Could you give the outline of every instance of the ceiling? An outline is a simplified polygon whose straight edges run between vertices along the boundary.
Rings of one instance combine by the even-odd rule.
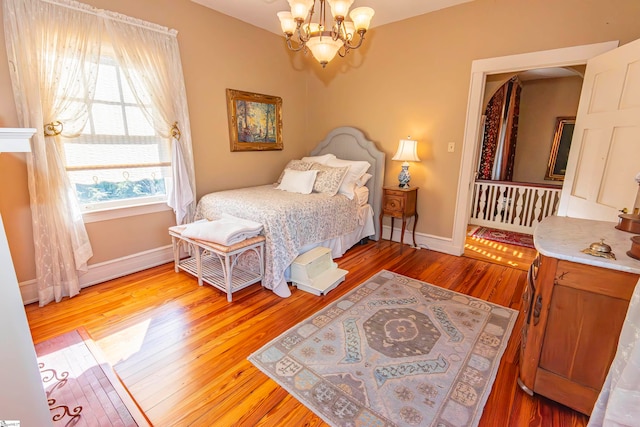
[[[235,18],[277,34],[281,34],[280,24],[276,14],[280,11],[290,10],[287,0],[191,0],[194,2]],[[372,20],[371,28],[438,10],[474,0],[356,0],[352,7],[365,6],[371,7],[376,11]]]

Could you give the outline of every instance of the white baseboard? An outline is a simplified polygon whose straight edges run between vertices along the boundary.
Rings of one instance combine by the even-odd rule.
[[[172,245],[141,252],[124,257],[100,263],[89,265],[87,272],[81,275],[79,279],[81,288],[83,288],[140,271],[173,261],[173,254]],[[37,281],[35,279],[19,283],[22,298],[25,305],[38,301]]]
[[[462,254],[459,249],[453,243],[453,239],[421,233],[416,233],[416,241],[415,243],[418,247],[457,256],[461,256]],[[412,243],[412,233],[405,229],[404,243],[411,245]],[[393,241],[400,242],[401,229],[397,228],[394,228],[393,237]],[[384,225],[383,227],[382,234],[386,240],[389,238],[391,227]]]

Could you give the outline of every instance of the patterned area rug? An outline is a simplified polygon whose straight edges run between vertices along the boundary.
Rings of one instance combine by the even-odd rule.
[[[516,245],[531,248],[535,248],[532,236],[528,234],[482,227],[478,227],[469,235],[480,239],[484,239],[496,242]]]
[[[383,270],[334,303],[281,335],[250,356],[250,361],[332,426],[477,426],[517,315],[517,311]]]

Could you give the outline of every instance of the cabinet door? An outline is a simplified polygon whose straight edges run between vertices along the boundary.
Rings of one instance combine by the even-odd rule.
[[[628,305],[628,301],[558,285],[554,289],[540,361],[540,367],[575,382],[599,391],[604,381],[610,364],[615,354],[618,338]]]
[[[637,281],[637,276],[627,273],[587,266],[559,260],[557,267],[539,364],[539,370],[536,376],[536,391],[586,414],[590,413],[601,388],[616,350],[619,335],[626,313],[631,293]]]

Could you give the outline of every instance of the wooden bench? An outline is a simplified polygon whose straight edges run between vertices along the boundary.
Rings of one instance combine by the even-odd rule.
[[[232,302],[232,293],[262,280],[264,276],[264,251],[265,237],[261,235],[247,239],[234,245],[228,246],[212,242],[188,238],[182,235],[183,226],[169,227],[169,233],[172,237],[175,271],[182,270],[197,277],[199,287],[204,282],[221,290],[227,294],[227,301]],[[249,268],[238,265],[239,257],[248,251],[253,251],[257,258],[257,271],[253,271]],[[190,245],[191,251],[191,256],[180,260],[180,241]]]

